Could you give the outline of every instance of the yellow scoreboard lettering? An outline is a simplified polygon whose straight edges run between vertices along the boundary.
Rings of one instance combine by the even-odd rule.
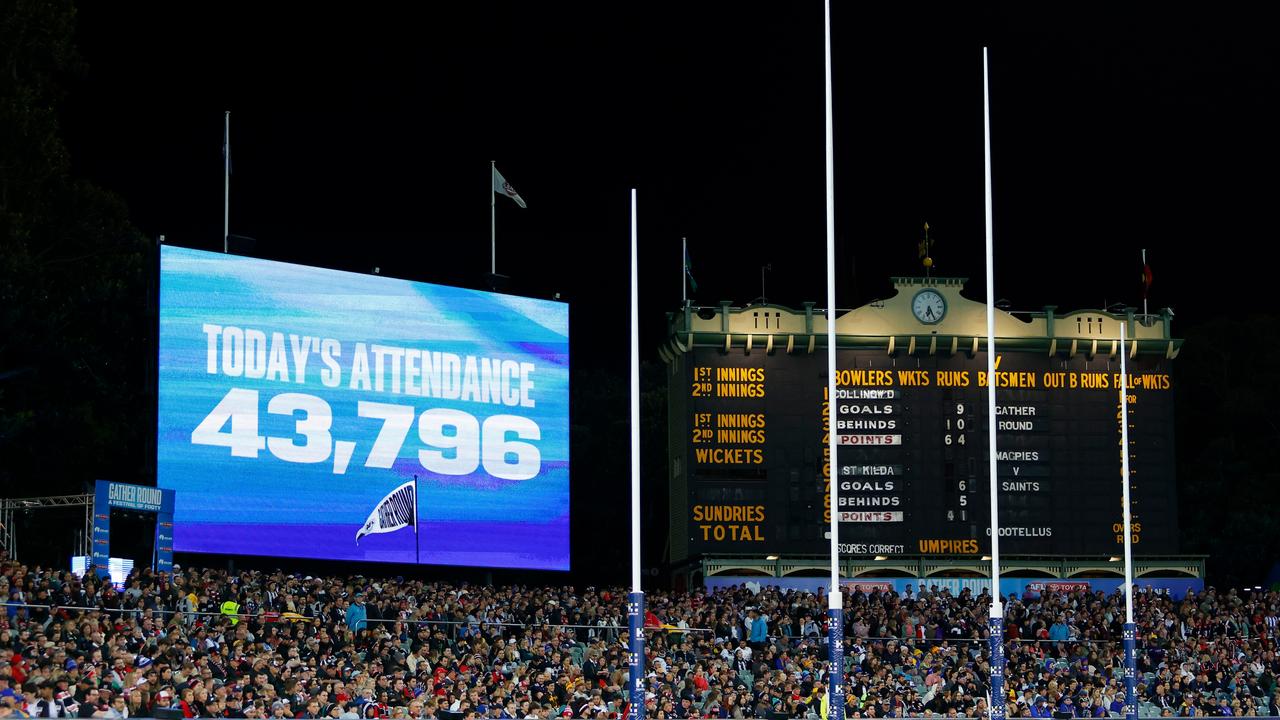
[[[756,543],[765,542],[765,537],[762,528],[766,515],[764,505],[705,505],[699,504],[692,507],[692,519],[702,533],[702,541]]]
[[[996,371],[995,376],[995,387],[1000,388],[1037,388],[1037,376],[1035,372],[1011,371]],[[987,387],[987,373],[983,371],[977,371],[977,387]],[[1099,375],[1105,375],[1102,373],[1095,373]]]
[[[762,465],[764,461],[764,454],[762,449],[748,448],[715,448],[694,448],[695,460],[700,464],[725,465]]]
[[[920,553],[930,555],[975,555],[980,551],[977,539],[919,539],[918,544]]]
[[[894,374],[887,370],[855,369],[837,370],[836,377],[837,385],[848,387],[883,386],[894,386]]]
[[[967,371],[947,370],[937,370],[935,373],[934,384],[939,387],[970,387],[970,376]]]

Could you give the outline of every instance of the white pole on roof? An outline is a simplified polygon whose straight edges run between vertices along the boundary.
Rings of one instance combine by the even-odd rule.
[[[688,264],[687,237],[682,237],[682,251],[681,264],[682,286],[682,307],[687,304],[688,274]]]

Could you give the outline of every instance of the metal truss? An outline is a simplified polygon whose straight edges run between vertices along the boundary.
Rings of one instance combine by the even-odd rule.
[[[91,492],[85,494],[20,498],[0,498],[0,544],[7,552],[10,559],[17,560],[17,529],[14,521],[15,513],[43,509],[61,507],[85,507],[84,526],[78,544],[79,554],[88,555],[91,541],[93,508],[95,497]]]

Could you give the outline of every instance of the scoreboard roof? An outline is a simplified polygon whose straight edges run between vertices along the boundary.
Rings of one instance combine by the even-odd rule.
[[[962,296],[966,278],[924,277],[892,277],[895,294],[851,310],[837,310],[836,328],[838,347],[886,350],[890,352],[975,353],[986,348],[986,304]],[[1176,357],[1183,341],[1171,336],[1172,311],[1163,308],[1158,314],[1141,315],[1131,306],[1120,312],[1087,309],[1058,314],[1056,306],[1048,305],[1041,310],[1024,312],[996,309],[996,339],[1002,350],[1040,351],[1050,355],[1102,354],[1113,358],[1119,351],[1119,322],[1125,322],[1129,356],[1154,353],[1171,360]],[[734,306],[726,300],[713,307],[687,307],[670,317],[669,338],[660,350],[667,359],[695,345],[777,349],[812,352],[817,347],[825,347],[826,313],[808,302],[799,310],[777,305]],[[937,293],[944,309],[940,318],[922,320],[913,313],[913,305],[923,292]]]

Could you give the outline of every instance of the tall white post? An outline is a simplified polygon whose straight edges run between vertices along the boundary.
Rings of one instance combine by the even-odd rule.
[[[1122,480],[1123,523],[1125,528],[1123,545],[1124,551],[1125,578],[1126,622],[1134,623],[1132,594],[1128,590],[1133,584],[1130,484],[1130,467],[1128,406],[1127,397],[1128,393],[1126,335],[1126,321],[1122,320],[1120,324],[1120,376],[1121,380],[1120,395],[1120,405]]]
[[[632,589],[639,593],[641,584],[640,521],[640,400],[638,309],[637,194],[636,189],[631,189],[631,232],[630,301],[631,305],[630,340],[630,411],[631,439],[631,531]]]
[[[631,531],[631,592],[628,599],[629,663],[630,717],[640,719],[645,715],[644,654],[644,597],[641,587],[640,474],[640,392],[639,369],[637,224],[637,192],[633,187],[631,194],[630,293],[630,416],[631,438],[631,484],[630,507]]]
[[[1120,432],[1122,483],[1122,507],[1125,589],[1124,593],[1126,617],[1122,635],[1125,668],[1124,673],[1126,693],[1125,713],[1127,720],[1137,720],[1136,671],[1136,627],[1133,611],[1133,591],[1134,585],[1132,555],[1132,526],[1130,492],[1130,451],[1128,429],[1128,396],[1126,330],[1127,320],[1120,320],[1120,357],[1121,385],[1119,392],[1121,434]]]
[[[1002,720],[1005,716],[1004,677],[1005,661],[1003,643],[1003,612],[1000,579],[998,496],[998,474],[996,388],[995,303],[993,260],[993,215],[991,165],[990,114],[987,48],[983,48],[984,128],[985,171],[984,176],[985,204],[985,252],[987,339],[988,437],[992,601],[989,618],[990,674],[991,699],[989,705],[989,717],[993,720]]]
[[[838,473],[836,409],[837,405],[836,388],[837,359],[836,344],[836,329],[834,175],[830,0],[824,1],[825,54],[825,171],[826,193],[826,287],[827,292],[826,329],[828,369],[826,398],[827,402],[827,446],[826,479],[829,489],[831,581],[828,594],[829,602],[828,642],[829,646],[829,719],[843,720],[845,700],[843,648],[844,632],[840,575],[838,486],[836,479]]]

